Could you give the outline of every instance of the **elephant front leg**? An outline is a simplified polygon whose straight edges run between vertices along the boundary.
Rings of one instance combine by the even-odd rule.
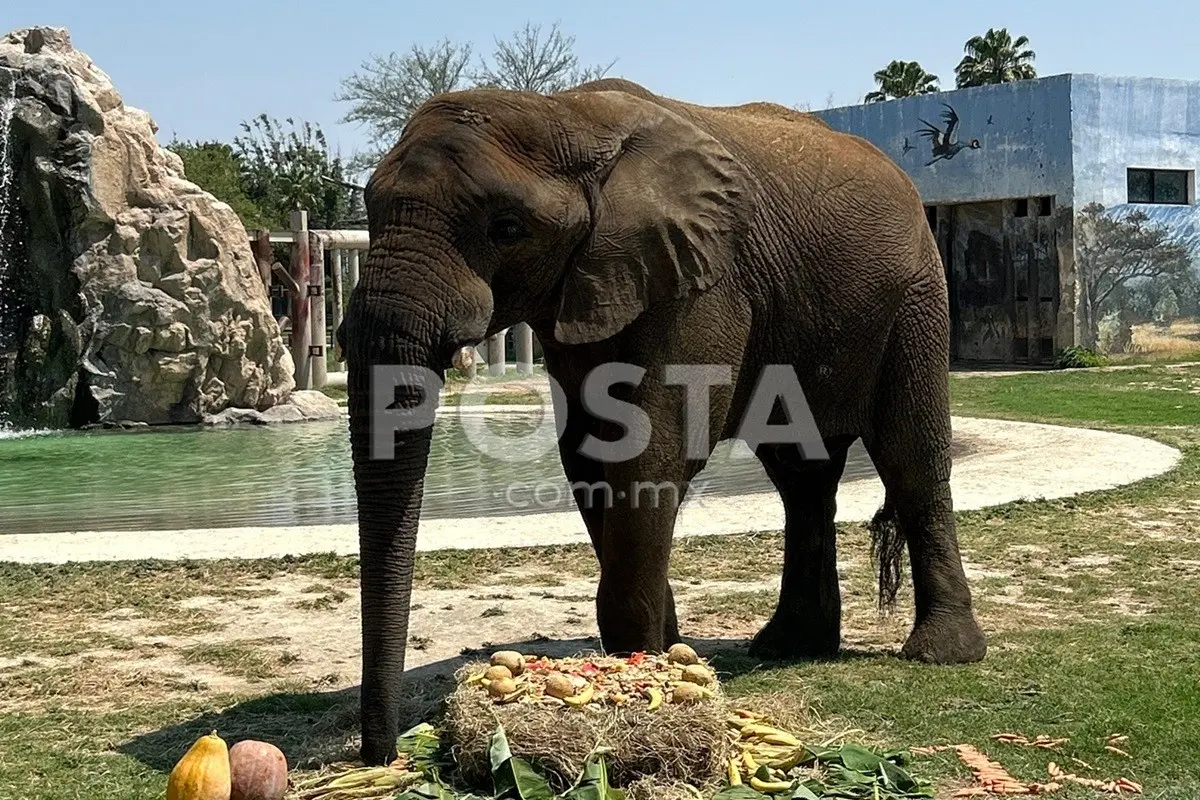
[[[682,477],[682,469],[664,470],[661,465],[643,461],[643,466],[615,464],[606,469],[608,485],[613,494],[613,505],[604,514],[601,553],[601,576],[597,596],[597,620],[604,650],[609,653],[662,652],[678,639],[678,626],[673,618],[674,604],[668,581],[670,549],[678,508],[688,484]]]
[[[580,446],[588,433],[598,433],[602,427],[600,421],[590,415],[573,396],[567,399],[567,421],[559,443],[560,456],[565,475],[572,488],[574,497],[593,545],[598,561],[603,565],[604,524],[606,508],[618,499],[611,495],[605,476],[605,464],[580,453]],[[665,589],[663,619],[663,640],[666,647],[681,641],[673,593],[668,581]]]

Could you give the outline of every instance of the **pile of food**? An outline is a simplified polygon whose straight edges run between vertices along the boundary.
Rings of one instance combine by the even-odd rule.
[[[635,654],[627,658],[587,654],[572,658],[554,659],[508,651],[493,652],[488,663],[471,663],[458,672],[458,689],[449,697],[445,733],[464,779],[487,780],[490,768],[488,749],[490,738],[498,723],[504,727],[512,753],[544,768],[551,779],[565,785],[578,775],[588,756],[598,748],[606,748],[606,759],[613,782],[624,782],[651,775],[664,780],[718,779],[723,776],[730,744],[725,727],[726,710],[718,680],[710,666],[685,644],[677,644],[661,655]]]
[[[685,644],[676,644],[665,654],[658,656],[635,654],[628,658],[603,657],[551,659],[544,656],[528,656],[512,651],[500,651],[493,654],[488,667],[468,673],[465,684],[480,686],[495,704],[522,702],[583,709],[643,702],[651,712],[666,702],[682,704],[715,698],[715,678],[712,671],[701,662],[694,650]]]

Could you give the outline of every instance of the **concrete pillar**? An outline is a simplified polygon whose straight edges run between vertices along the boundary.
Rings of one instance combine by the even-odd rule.
[[[526,323],[517,323],[514,329],[516,366],[519,373],[529,374],[533,373],[533,346],[534,338],[532,328]]]
[[[335,355],[335,360],[340,364],[344,362],[344,358],[337,344],[337,331],[341,324],[343,316],[343,255],[345,251],[341,249],[334,249],[331,254],[330,311],[330,338]]]
[[[310,310],[311,332],[310,362],[311,388],[320,389],[325,387],[327,372],[326,348],[328,339],[326,326],[324,245],[318,234],[310,232],[309,256],[310,274],[309,274],[311,302]]]
[[[507,330],[498,332],[487,340],[488,352],[489,375],[494,376],[504,376],[506,369],[505,340]]]
[[[295,383],[298,390],[312,389],[309,352],[311,337],[309,314],[310,301],[308,290],[310,268],[307,211],[292,211],[291,216],[291,228],[293,235],[289,271],[294,287],[291,299],[291,342],[290,347],[295,369]]]

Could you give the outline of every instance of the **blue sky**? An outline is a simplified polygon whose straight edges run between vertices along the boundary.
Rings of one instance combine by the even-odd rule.
[[[573,6],[564,1],[521,2],[337,0],[329,3],[210,0],[182,3],[122,0],[7,0],[0,9],[0,27],[5,31],[36,24],[68,27],[75,43],[111,76],[127,104],[148,110],[160,126],[159,139],[232,139],[240,121],[261,113],[319,122],[347,157],[367,140],[364,130],[338,122],[347,109],[333,100],[341,79],[354,71],[368,54],[405,50],[414,42],[432,44],[443,37],[473,43],[477,53],[490,54],[495,37],[506,38],[526,22],[560,23],[584,63],[618,61],[610,74],[637,80],[656,92],[700,103],[727,104],[758,100],[823,107],[856,103],[873,87],[872,74],[893,58],[916,59],[950,86],[965,40],[991,26],[1030,36],[1040,75],[1074,72],[1200,79],[1200,50],[1195,41],[1195,0],[1084,1],[927,2],[750,2],[639,2],[616,0]]]

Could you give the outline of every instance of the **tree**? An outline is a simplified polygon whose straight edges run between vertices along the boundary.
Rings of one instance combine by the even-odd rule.
[[[544,93],[563,91],[575,85],[603,77],[615,63],[615,59],[604,67],[597,65],[580,69],[578,57],[573,54],[574,37],[565,37],[555,23],[544,41],[540,40],[541,26],[526,23],[523,29],[514,33],[511,41],[503,42],[497,39],[493,59],[495,63],[491,66],[481,60],[481,67],[472,77],[474,84],[478,86]]]
[[[251,229],[267,227],[267,219],[262,210],[247,196],[242,181],[241,164],[231,145],[220,141],[198,142],[182,141],[176,138],[166,147],[182,159],[187,179],[230,206],[239,217],[246,228]]]
[[[361,66],[362,72],[356,72],[342,80],[342,91],[335,96],[335,101],[353,103],[351,110],[343,117],[342,122],[362,124],[368,127],[372,149],[351,159],[355,172],[374,164],[399,136],[408,120],[418,107],[432,96],[462,88],[468,62],[471,56],[471,46],[455,44],[446,39],[428,49],[414,43],[407,54],[371,55]]]
[[[876,72],[874,76],[878,89],[867,94],[863,101],[867,103],[880,102],[891,99],[916,96],[940,91],[938,76],[925,71],[917,61],[893,60],[883,69]]]
[[[359,192],[346,185],[344,167],[340,157],[330,153],[326,137],[319,126],[304,121],[298,125],[291,117],[285,120],[292,129],[285,131],[278,121],[261,113],[251,121],[242,123],[243,136],[235,137],[233,145],[240,164],[241,183],[247,196],[263,213],[270,228],[287,228],[292,210],[307,210],[310,228],[344,228],[359,212]]]
[[[1142,280],[1179,279],[1186,281],[1190,276],[1192,253],[1190,247],[1175,238],[1167,228],[1150,223],[1149,217],[1140,210],[1133,210],[1118,220],[1107,213],[1104,206],[1098,203],[1090,203],[1081,209],[1078,219],[1079,243],[1077,249],[1077,264],[1079,291],[1078,312],[1084,347],[1095,348],[1098,337],[1098,325],[1106,303],[1115,296],[1122,296],[1129,291],[1131,282]]]
[[[1026,36],[1019,36],[1014,40],[1006,28],[996,29],[989,28],[985,35],[969,38],[964,47],[965,56],[955,68],[957,88],[962,88],[1011,82],[1036,78],[1037,74],[1033,62],[1037,54],[1028,47],[1029,41]]]
[[[438,45],[427,48],[414,44],[406,54],[373,55],[363,62],[359,70],[343,80],[335,101],[351,103],[351,108],[341,121],[366,125],[369,131],[370,147],[353,158],[350,165],[355,173],[371,169],[400,136],[409,119],[419,106],[435,95],[475,86],[484,86],[536,92],[554,92],[604,76],[613,65],[582,67],[573,51],[575,38],[563,35],[556,22],[543,39],[540,26],[527,23],[507,41],[497,40],[490,65],[481,58],[479,67],[473,71],[467,69],[473,51],[469,44],[455,44],[444,38]]]

